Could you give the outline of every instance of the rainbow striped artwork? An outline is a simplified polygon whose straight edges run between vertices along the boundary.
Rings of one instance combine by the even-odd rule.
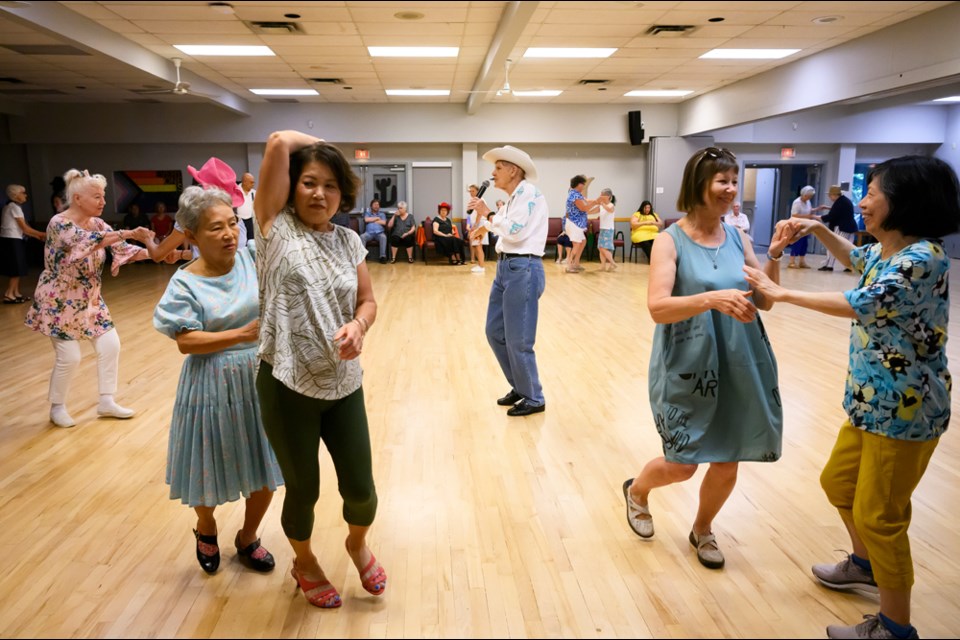
[[[136,203],[143,212],[154,212],[157,202],[162,202],[166,205],[167,211],[172,213],[176,211],[179,197],[183,189],[183,176],[181,170],[138,170],[134,171],[114,171],[113,176],[117,213],[127,213],[132,205]]]

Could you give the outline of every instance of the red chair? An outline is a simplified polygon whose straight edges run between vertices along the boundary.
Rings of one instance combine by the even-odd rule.
[[[424,233],[424,243],[420,246],[421,256],[425,264],[427,263],[427,249],[433,249],[436,254],[436,246],[433,237],[432,218],[428,216],[421,222]]]

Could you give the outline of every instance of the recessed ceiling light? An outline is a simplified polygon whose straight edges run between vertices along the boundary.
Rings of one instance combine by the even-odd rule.
[[[242,46],[232,45],[173,45],[175,48],[188,55],[195,56],[275,56],[275,54],[268,46],[246,45]]]
[[[568,47],[560,48],[545,48],[531,47],[526,50],[523,56],[525,58],[607,58],[618,50],[615,48],[572,48]]]
[[[801,50],[799,49],[721,49],[714,49],[700,56],[701,59],[780,59],[795,54]]]
[[[815,24],[829,24],[843,20],[843,16],[832,15],[828,16],[819,17],[812,19],[811,22]]]
[[[316,90],[312,89],[251,89],[250,91],[256,95],[267,96],[314,96],[319,94]]]
[[[624,94],[625,97],[683,97],[694,92],[691,90],[634,90]]]
[[[958,96],[952,96],[936,99],[933,101],[938,102],[960,102],[960,95],[956,95]]]
[[[457,57],[459,53],[459,47],[389,47],[369,46],[368,49],[370,55],[374,57]]]
[[[402,11],[394,14],[394,17],[400,20],[419,20],[425,17],[424,14],[416,11]]]
[[[450,90],[416,89],[387,89],[385,91],[388,96],[418,96],[422,97],[427,96],[450,96]]]
[[[227,15],[230,15],[234,14],[234,9],[232,5],[226,2],[209,2],[208,5],[215,12]]]
[[[564,92],[561,90],[537,90],[533,91],[512,91],[512,95],[519,97],[553,97],[561,95]]]

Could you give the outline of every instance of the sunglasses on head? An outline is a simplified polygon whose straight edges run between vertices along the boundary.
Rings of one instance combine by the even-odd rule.
[[[732,152],[725,148],[707,147],[701,152],[701,156],[697,161],[697,165],[704,160],[703,159],[708,157],[714,159],[726,158],[733,161],[736,161],[736,157]]]

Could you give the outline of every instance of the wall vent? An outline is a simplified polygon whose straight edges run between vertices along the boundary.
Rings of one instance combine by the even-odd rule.
[[[246,21],[245,23],[252,32],[259,35],[276,35],[303,34],[304,32],[299,23],[284,21]]]
[[[668,37],[678,37],[690,34],[697,27],[693,25],[653,25],[644,33],[649,36]]]

